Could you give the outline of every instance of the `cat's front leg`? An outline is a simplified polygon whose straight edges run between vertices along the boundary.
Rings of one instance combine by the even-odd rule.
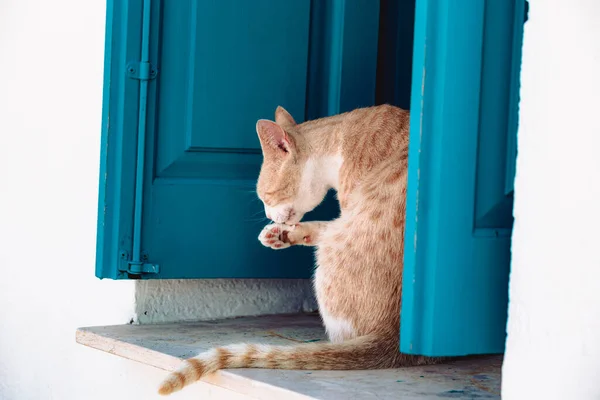
[[[282,224],[269,224],[263,228],[258,238],[261,243],[265,246],[276,250],[285,248],[290,247],[291,243],[287,242],[287,235],[292,227]]]
[[[271,224],[264,227],[258,239],[265,246],[274,249],[283,249],[295,245],[313,246],[317,245],[322,231],[325,229],[327,222],[320,222],[313,221],[296,224],[292,226],[281,224]]]

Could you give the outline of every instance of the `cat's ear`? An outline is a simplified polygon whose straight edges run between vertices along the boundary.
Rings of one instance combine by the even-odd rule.
[[[278,106],[275,112],[275,122],[281,126],[295,126],[296,124],[295,120],[293,118],[288,111],[283,108],[282,106]]]
[[[268,120],[260,119],[255,126],[264,152],[273,152],[280,155],[284,155],[291,152],[293,148],[293,142],[283,128],[276,123]]]

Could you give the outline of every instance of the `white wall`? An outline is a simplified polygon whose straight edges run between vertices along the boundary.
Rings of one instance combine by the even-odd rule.
[[[503,398],[508,400],[519,399],[600,399],[600,2],[596,0],[530,0],[530,20],[526,23],[522,75],[521,120],[515,196],[515,228],[514,232],[507,348],[503,372]]]
[[[150,399],[162,374],[157,370],[75,344],[75,328],[82,326],[128,323],[140,311],[140,322],[151,322],[292,311],[313,307],[308,282],[199,281],[152,283],[100,281],[94,277],[94,271],[105,11],[105,1],[57,0],[0,0],[0,400],[55,399]],[[197,393],[213,390],[198,386]],[[223,302],[229,292],[237,295]]]

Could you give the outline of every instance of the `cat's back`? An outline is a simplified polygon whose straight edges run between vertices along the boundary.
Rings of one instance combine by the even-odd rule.
[[[339,135],[341,142],[341,153],[343,164],[340,173],[340,187],[337,194],[343,209],[346,205],[350,195],[360,182],[373,178],[377,180],[379,176],[373,176],[383,165],[389,163],[391,159],[398,165],[403,164],[408,157],[409,125],[410,116],[408,111],[389,105],[383,105],[354,110],[346,115],[343,122],[339,126]]]
[[[356,110],[348,114],[344,121],[340,126],[342,142],[342,152],[345,160],[355,164],[360,167],[369,169],[375,166],[378,162],[383,161],[393,155],[406,152],[408,148],[410,114],[406,110],[390,105],[381,105]]]
[[[387,104],[357,109],[345,114],[340,114],[343,118],[343,122],[340,127],[343,132],[345,139],[349,140],[356,137],[367,136],[371,137],[374,133],[379,136],[392,135],[397,135],[406,136],[408,133],[410,115],[409,111]]]

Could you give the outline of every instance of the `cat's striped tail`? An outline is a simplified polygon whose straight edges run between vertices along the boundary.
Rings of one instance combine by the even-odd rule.
[[[184,361],[181,367],[176,371],[171,373],[160,385],[159,394],[167,395],[179,390],[188,385],[199,380],[204,376],[220,369],[237,368],[295,369],[302,370],[343,370],[388,368],[397,366],[400,357],[409,364],[422,364],[427,362],[424,357],[413,358],[399,353],[398,349],[397,340],[382,340],[372,336],[364,336],[338,343],[311,343],[288,346],[275,346],[255,344],[239,344],[216,348]]]

